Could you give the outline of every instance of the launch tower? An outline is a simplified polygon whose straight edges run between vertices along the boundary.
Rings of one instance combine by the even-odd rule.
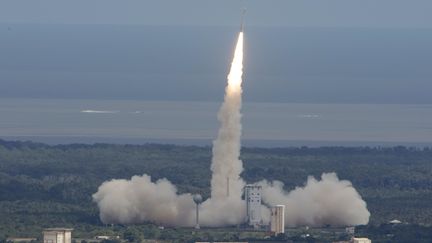
[[[247,208],[246,206],[247,214],[247,223],[252,226],[257,227],[262,224],[261,211],[261,195],[262,187],[257,185],[246,185],[244,189],[245,196],[246,202]]]

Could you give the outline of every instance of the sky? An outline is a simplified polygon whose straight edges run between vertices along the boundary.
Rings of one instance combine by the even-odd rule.
[[[414,28],[430,28],[432,24],[432,17],[429,13],[432,9],[432,2],[428,0],[322,0],[264,0],[219,0],[215,1],[203,0],[127,0],[123,1],[113,0],[76,0],[72,1],[56,0],[1,0],[0,5],[0,22],[17,23],[73,24],[101,24],[166,25],[232,26],[238,24],[240,9],[244,7],[247,9],[247,23],[251,26],[278,26],[301,27],[331,27]]]
[[[170,1],[164,0],[148,1],[79,0],[71,1],[49,0],[32,1],[16,0],[1,0],[0,8],[0,98],[49,98],[171,100],[194,101],[218,101],[222,99],[228,68],[240,22],[241,8],[247,7],[245,30],[245,71],[244,94],[246,102],[348,103],[432,103],[431,88],[432,44],[432,1],[380,0],[335,0],[319,1],[297,0],[241,1],[225,0],[211,1],[199,0]]]

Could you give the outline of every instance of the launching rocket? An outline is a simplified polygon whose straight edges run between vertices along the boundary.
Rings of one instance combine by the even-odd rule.
[[[240,28],[240,32],[243,32],[244,21],[244,17],[246,12],[246,10],[244,7],[242,10],[241,23]]]

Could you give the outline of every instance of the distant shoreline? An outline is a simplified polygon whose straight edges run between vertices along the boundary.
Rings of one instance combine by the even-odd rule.
[[[125,144],[139,145],[152,144],[175,145],[184,146],[212,146],[212,139],[168,139],[136,138],[130,138],[124,137],[120,138],[112,137],[96,137],[90,136],[86,137],[82,136],[1,136],[0,140],[21,142],[28,141],[38,143],[43,143],[49,145],[87,144],[94,144],[98,143],[111,144],[116,144],[120,145]],[[290,147],[300,147],[304,146],[309,147],[386,147],[392,147],[401,146],[422,148],[425,147],[432,147],[432,142],[402,142],[380,141],[323,141],[293,140],[254,140],[246,139],[241,142],[243,147],[269,148]]]
[[[51,144],[86,143],[108,143],[125,144],[164,143],[207,146],[212,144],[212,139],[216,137],[219,126],[217,114],[221,103],[213,102],[162,102],[102,100],[2,99],[0,110],[2,117],[0,125],[0,137],[15,140],[29,140]],[[393,146],[401,145],[412,146],[432,146],[432,105],[326,104],[257,103],[244,103],[242,109],[242,145],[248,147],[325,146]]]

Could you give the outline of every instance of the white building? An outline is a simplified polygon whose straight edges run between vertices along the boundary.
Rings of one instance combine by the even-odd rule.
[[[73,229],[69,228],[48,228],[43,230],[43,243],[71,243],[71,233]]]
[[[247,223],[252,226],[258,226],[262,224],[261,211],[261,193],[262,187],[257,185],[246,185],[244,189],[246,203],[247,217]]]
[[[347,227],[346,226],[345,231],[348,235],[354,235],[355,233],[355,227],[353,226],[349,226],[351,227]]]
[[[284,220],[284,216],[285,206],[283,205],[277,205],[271,208],[271,216],[270,227],[270,231],[276,235],[283,233],[284,233],[284,227],[285,229]]]
[[[366,238],[352,238],[351,242],[354,243],[371,243],[372,241],[370,239]]]

